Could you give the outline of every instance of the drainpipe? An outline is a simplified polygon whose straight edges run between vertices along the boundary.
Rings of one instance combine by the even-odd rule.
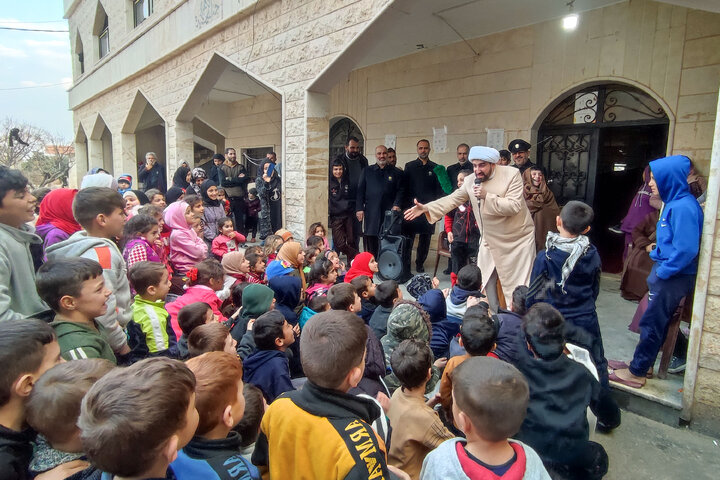
[[[718,214],[718,203],[720,192],[720,94],[718,94],[718,101],[707,191],[707,196],[704,211],[704,220],[699,259],[691,324],[685,376],[684,381],[682,402],[681,421],[689,422],[691,419],[700,353],[700,346],[706,308],[707,296],[716,226]]]

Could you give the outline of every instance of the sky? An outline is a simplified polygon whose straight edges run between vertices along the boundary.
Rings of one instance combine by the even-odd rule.
[[[68,108],[67,90],[72,82],[72,75],[69,33],[49,33],[0,29],[0,122],[7,117],[42,128],[71,141],[73,137],[72,115]],[[27,0],[23,2],[0,1],[0,27],[57,30],[68,30],[67,20],[63,19],[63,0]]]

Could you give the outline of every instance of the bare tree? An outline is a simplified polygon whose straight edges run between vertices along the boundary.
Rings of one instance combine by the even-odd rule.
[[[75,162],[74,147],[71,142],[58,135],[54,135],[38,127],[15,121],[9,116],[3,121],[0,133],[0,164],[23,171],[33,188],[38,188],[46,186],[61,179],[63,187],[67,185],[68,172]],[[16,135],[11,141],[11,132],[16,129]]]

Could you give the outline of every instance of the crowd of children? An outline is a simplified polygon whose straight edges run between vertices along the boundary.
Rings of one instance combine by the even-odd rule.
[[[378,264],[371,252],[358,253],[347,270],[330,247],[323,224],[313,224],[304,246],[285,229],[265,238],[263,247],[247,247],[224,208],[214,181],[191,175],[199,194],[168,200],[155,191],[139,209],[115,189],[91,186],[72,193],[48,194],[39,208],[48,225],[44,241],[31,232],[35,202],[21,173],[0,166],[0,278],[0,371],[0,478],[220,478],[410,478],[597,479],[607,473],[608,459],[603,447],[591,441],[586,412],[591,408],[604,432],[620,425],[620,412],[609,393],[607,368],[595,306],[599,285],[599,258],[585,235],[592,221],[592,208],[577,201],[566,204],[536,261],[530,285],[516,288],[507,310],[491,311],[483,300],[481,269],[458,256],[451,289],[439,290],[437,280],[421,274],[407,285],[408,299],[395,281],[376,278]],[[596,373],[565,355],[566,343],[586,349],[596,368]],[[455,236],[459,243],[475,243],[475,233],[456,215]],[[33,244],[47,260],[36,272],[31,252]],[[72,219],[55,207],[55,200],[71,207]]]

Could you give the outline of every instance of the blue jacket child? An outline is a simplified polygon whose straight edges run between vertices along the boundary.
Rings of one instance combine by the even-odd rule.
[[[258,317],[253,327],[253,338],[258,350],[243,361],[244,372],[243,381],[257,386],[263,393],[269,404],[282,393],[294,390],[291,380],[287,357],[284,352],[295,340],[294,333],[292,327],[278,311],[272,310]]]

